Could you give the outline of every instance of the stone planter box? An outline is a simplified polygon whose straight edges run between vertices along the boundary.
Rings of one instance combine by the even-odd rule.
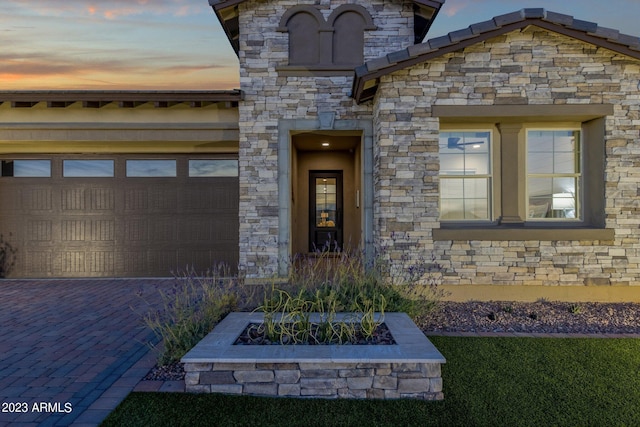
[[[249,323],[262,323],[263,313],[231,313],[208,335],[182,358],[186,370],[185,383],[187,392],[236,394],[267,396],[338,398],[362,398],[385,399],[412,398],[428,400],[443,400],[442,389],[441,366],[446,360],[405,313],[386,313],[384,321],[396,341],[394,345],[232,345]]]

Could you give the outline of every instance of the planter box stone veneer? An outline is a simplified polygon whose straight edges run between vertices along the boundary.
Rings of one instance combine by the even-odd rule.
[[[442,400],[444,396],[442,390],[441,365],[446,362],[442,355],[405,313],[385,313],[384,321],[397,343],[390,345],[234,345],[235,340],[250,323],[259,323],[263,321],[263,313],[231,313],[208,335],[182,358],[186,373],[185,380],[187,392],[237,394],[267,396],[331,398],[361,398],[384,399],[412,398],[428,400]],[[340,313],[338,319],[349,314]]]

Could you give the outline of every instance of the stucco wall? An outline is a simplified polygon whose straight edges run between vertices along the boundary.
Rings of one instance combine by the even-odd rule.
[[[29,108],[14,108],[8,102],[0,105],[0,153],[107,153],[207,153],[237,153],[238,129],[238,109],[219,103],[194,109],[184,102],[168,108],[156,108],[151,102],[132,108],[121,108],[115,102],[100,108],[83,108],[81,101],[64,108],[49,108],[45,101]]]
[[[640,90],[640,61],[554,33],[530,27],[521,32],[513,32],[383,77],[375,100],[376,164],[376,210],[378,243],[393,246],[394,233],[404,232],[405,247],[391,251],[391,257],[398,257],[408,247],[414,253],[433,252],[446,269],[443,283],[455,285],[611,285],[616,286],[639,285],[640,247],[639,189],[640,171]],[[606,158],[605,170],[606,228],[615,229],[615,240],[565,240],[561,241],[521,240],[455,240],[433,241],[431,227],[438,228],[438,142],[439,118],[433,115],[431,105],[556,105],[589,103],[612,104],[614,114],[606,117],[605,141]]]

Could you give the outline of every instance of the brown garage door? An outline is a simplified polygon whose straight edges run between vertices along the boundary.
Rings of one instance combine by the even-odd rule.
[[[238,259],[238,186],[237,159],[187,156],[92,156],[88,157],[54,156],[33,158],[6,155],[2,160],[0,183],[0,233],[16,252],[15,263],[6,276],[19,278],[60,277],[165,277],[189,265],[202,272],[218,263],[225,263],[236,268]]]

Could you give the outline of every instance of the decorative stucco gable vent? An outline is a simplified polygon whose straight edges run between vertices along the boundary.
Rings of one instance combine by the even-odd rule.
[[[309,5],[298,5],[287,10],[281,19],[278,31],[289,33],[289,65],[324,69],[345,68],[350,69],[363,63],[364,31],[377,29],[371,17],[364,7],[352,4],[340,5],[333,11],[326,21],[318,9]]]
[[[391,73],[470,46],[500,35],[531,26],[536,26],[546,30],[574,38],[581,41],[638,59],[640,59],[640,37],[622,34],[617,30],[599,26],[595,23],[576,19],[571,16],[554,12],[539,8],[530,8],[498,16],[490,20],[474,24],[465,29],[454,31],[444,36],[438,37],[367,62],[363,65],[356,68],[352,94],[353,98],[359,103],[372,99],[375,95],[380,77]]]

